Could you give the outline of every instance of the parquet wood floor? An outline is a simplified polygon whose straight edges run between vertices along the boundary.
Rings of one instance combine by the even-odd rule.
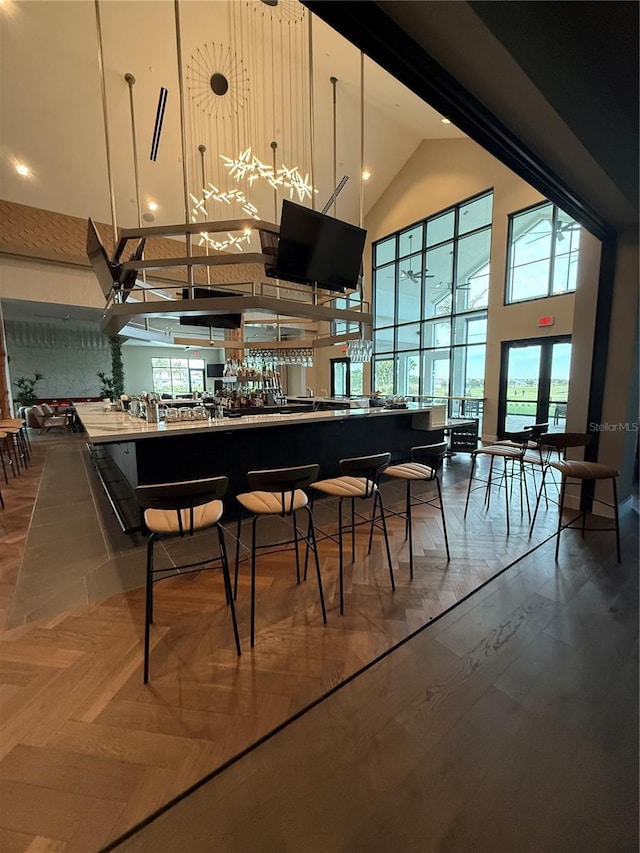
[[[249,579],[246,561],[242,563],[237,607],[243,645],[243,657],[237,658],[220,576],[215,572],[170,579],[157,586],[149,686],[141,684],[144,591],[137,589],[8,629],[0,638],[0,804],[0,850],[96,851],[308,706],[519,558],[528,549],[527,520],[514,513],[510,537],[505,536],[504,508],[497,500],[486,514],[479,496],[474,499],[466,523],[463,518],[468,463],[459,457],[445,471],[444,487],[452,560],[446,564],[437,511],[420,508],[414,520],[415,580],[409,582],[403,521],[394,517],[389,524],[398,589],[391,593],[379,534],[370,557],[366,556],[367,530],[359,532],[355,565],[345,568],[345,615],[340,617],[337,602],[337,550],[329,539],[320,546],[329,624],[322,624],[314,579],[297,586],[292,554],[262,554],[258,570],[256,648],[249,649]],[[4,491],[9,508],[0,516],[1,576],[6,610],[27,538],[30,513],[49,443],[35,442],[33,468]],[[55,553],[55,537],[50,536],[48,579],[73,570],[73,554]],[[166,548],[167,559],[180,553],[206,553],[210,534]],[[536,528],[536,541],[541,543],[555,522],[553,513]],[[334,518],[331,504],[317,508],[317,522],[327,524]],[[391,483],[383,488],[387,504],[402,501]]]
[[[552,540],[388,655],[117,846],[117,853],[163,853],[171,851],[242,853],[396,853],[633,853],[638,850],[638,512],[628,512],[622,519],[624,563],[618,564],[607,534],[563,543],[563,559],[555,565]]]

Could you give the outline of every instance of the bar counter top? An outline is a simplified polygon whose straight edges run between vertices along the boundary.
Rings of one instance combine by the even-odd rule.
[[[406,409],[367,408],[312,412],[297,412],[289,414],[276,414],[244,415],[240,417],[213,418],[202,420],[149,423],[144,419],[132,417],[127,412],[103,411],[103,403],[82,403],[75,406],[79,418],[92,444],[105,444],[175,436],[193,435],[205,433],[223,433],[276,426],[300,424],[331,423],[354,419],[379,419],[387,416],[410,415],[434,413],[432,428],[444,428],[444,407],[409,404]]]

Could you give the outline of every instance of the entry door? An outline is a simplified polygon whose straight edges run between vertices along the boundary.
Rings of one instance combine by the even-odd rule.
[[[331,359],[331,396],[353,396],[358,397],[364,395],[364,383],[363,364],[360,362],[353,362],[348,358],[340,358],[338,359]]]
[[[549,432],[565,432],[569,382],[569,374],[571,351],[571,337],[565,336],[502,343],[502,351],[498,430],[499,436],[504,437],[505,433],[518,431],[527,425],[535,423],[549,423]]]
[[[349,396],[351,392],[350,389],[350,358],[339,358],[337,359],[331,359],[331,397],[344,396]]]

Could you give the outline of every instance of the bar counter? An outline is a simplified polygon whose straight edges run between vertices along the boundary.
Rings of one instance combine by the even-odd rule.
[[[132,417],[125,412],[104,411],[101,403],[78,404],[77,411],[96,459],[109,469],[108,476],[103,476],[103,482],[118,515],[118,505],[139,484],[170,482],[220,475],[229,476],[229,495],[233,496],[247,489],[246,473],[250,470],[320,463],[320,477],[335,476],[339,471],[339,459],[390,451],[392,464],[408,459],[412,446],[442,441],[445,422],[445,407],[411,404],[405,409],[371,408],[285,414],[247,415],[237,418],[151,423]],[[112,485],[116,479],[124,480],[129,488],[123,490],[121,481],[115,497]],[[131,519],[126,526],[132,529]]]

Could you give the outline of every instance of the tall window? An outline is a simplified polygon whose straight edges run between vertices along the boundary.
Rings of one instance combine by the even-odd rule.
[[[507,304],[575,291],[581,226],[549,201],[513,214],[509,218],[509,251],[507,293],[506,300]]]
[[[160,394],[184,394],[205,391],[205,363],[203,359],[191,359],[151,358],[152,370],[153,392]]]
[[[373,372],[374,389],[386,394],[418,395],[430,397],[451,396],[484,396],[484,378],[493,192],[486,192],[376,242],[373,246],[374,355]]]

